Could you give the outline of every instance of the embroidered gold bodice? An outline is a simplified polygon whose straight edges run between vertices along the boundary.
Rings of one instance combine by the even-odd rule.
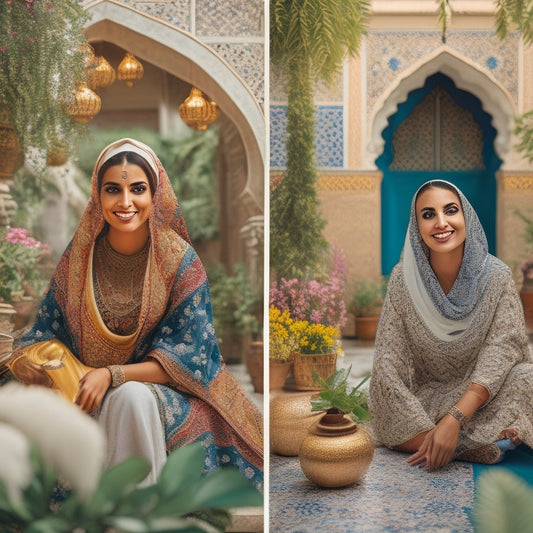
[[[124,255],[114,250],[109,243],[105,235],[101,235],[96,241],[94,249],[93,270],[94,296],[101,317],[107,328],[112,332],[118,335],[131,335],[137,330],[141,306],[143,286],[150,247],[150,238],[142,250],[132,255]]]

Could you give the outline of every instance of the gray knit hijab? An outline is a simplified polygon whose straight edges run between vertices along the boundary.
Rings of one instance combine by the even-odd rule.
[[[489,253],[486,236],[476,213],[471,205],[461,191],[450,183],[460,200],[465,220],[466,236],[462,264],[454,285],[449,293],[445,294],[429,262],[429,249],[422,239],[417,224],[415,204],[418,190],[412,201],[410,219],[403,252],[404,274],[409,291],[419,311],[426,322],[439,337],[448,339],[450,335],[455,336],[465,331],[471,322],[470,314],[479,301],[490,277],[490,272],[494,263]]]

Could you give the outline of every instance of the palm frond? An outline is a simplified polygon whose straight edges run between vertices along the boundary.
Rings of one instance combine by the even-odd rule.
[[[498,37],[502,39],[506,37],[513,27],[522,33],[522,36],[525,43],[533,42],[533,0],[497,0],[496,21],[496,33]]]
[[[442,31],[442,42],[446,44],[446,37],[448,18],[449,4],[449,0],[440,0],[439,10],[438,23],[439,27],[441,27]]]

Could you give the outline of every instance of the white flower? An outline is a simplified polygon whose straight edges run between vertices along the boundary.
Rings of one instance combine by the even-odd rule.
[[[76,406],[67,402],[58,394],[46,388],[38,386],[25,387],[17,383],[10,383],[0,388],[0,420],[20,430],[39,450],[45,461],[56,469],[57,473],[66,479],[81,497],[86,497],[97,487],[105,456],[105,437],[97,422],[83,412]]]
[[[28,486],[31,481],[33,472],[29,456],[30,448],[30,444],[25,435],[15,428],[4,423],[0,423],[0,478],[5,485],[10,501],[17,504],[22,503],[21,497],[22,490]]]

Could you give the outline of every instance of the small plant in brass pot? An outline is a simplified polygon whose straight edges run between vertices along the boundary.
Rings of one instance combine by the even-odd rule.
[[[312,411],[325,411],[324,416],[310,427],[299,451],[300,465],[303,472],[310,481],[321,487],[343,487],[359,482],[366,473],[373,459],[374,447],[368,433],[354,420],[368,420],[370,416],[368,410],[366,393],[360,389],[370,376],[365,377],[355,388],[349,388],[347,381],[351,368],[339,369],[326,379],[315,376],[317,385],[324,389],[316,397],[311,399]]]
[[[370,415],[367,402],[367,394],[365,390],[361,390],[362,386],[368,381],[370,375],[367,376],[358,383],[356,387],[349,389],[348,384],[348,377],[351,371],[351,367],[338,369],[330,376],[325,380],[315,372],[314,379],[316,384],[323,389],[317,396],[311,399],[312,411],[326,411],[325,417],[330,416],[329,420],[337,420],[344,421],[346,415],[353,419],[362,421],[370,419]]]

